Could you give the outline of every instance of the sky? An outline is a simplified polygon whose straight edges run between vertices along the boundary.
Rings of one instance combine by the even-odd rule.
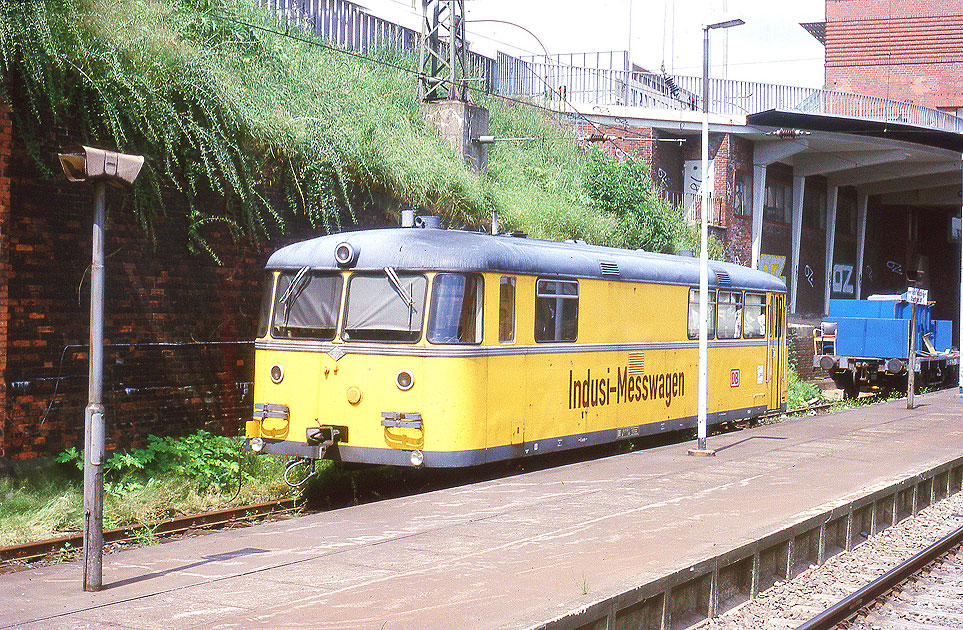
[[[739,17],[746,22],[743,26],[711,32],[711,77],[819,88],[823,86],[823,46],[800,26],[799,22],[819,22],[825,19],[825,0],[593,0],[589,3],[566,0],[466,0],[468,38],[474,51],[493,56],[496,50],[519,55],[543,54],[542,44],[550,54],[620,50],[628,50],[631,30],[631,57],[636,65],[656,71],[664,64],[667,71],[675,74],[702,76],[702,25]],[[420,30],[421,0],[353,0],[380,17]],[[515,26],[481,22],[487,19],[510,21],[532,32],[534,36]]]

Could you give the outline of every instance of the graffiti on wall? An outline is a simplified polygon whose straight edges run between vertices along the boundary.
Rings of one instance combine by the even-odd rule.
[[[855,295],[855,275],[853,265],[843,264],[834,264],[833,268],[832,283],[832,291],[838,294],[851,295]]]
[[[761,254],[759,262],[760,269],[786,282],[784,273],[786,262],[786,256],[767,254]]]

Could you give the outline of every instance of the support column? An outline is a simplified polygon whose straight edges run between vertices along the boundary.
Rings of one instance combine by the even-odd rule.
[[[958,329],[958,347],[963,353],[963,234],[961,234],[961,267],[960,290],[960,317]],[[959,372],[959,393],[963,394],[963,366],[960,366]],[[963,227],[963,207],[961,207],[961,227]]]
[[[838,196],[839,186],[831,182],[828,184],[827,197],[827,210],[825,264],[825,273],[823,314],[828,315],[831,293],[834,257],[836,222],[838,203]]]
[[[758,270],[762,253],[761,247],[764,219],[764,208],[767,168],[769,164],[785,160],[790,157],[808,149],[809,145],[808,140],[795,140],[789,141],[778,140],[758,143],[754,145],[753,154],[754,175],[753,180],[752,250],[752,267]]]
[[[752,240],[751,244],[752,260],[752,269],[759,269],[761,254],[761,245],[764,214],[765,186],[766,184],[767,164],[754,164],[753,169],[752,214]]]
[[[797,303],[798,281],[800,269],[800,256],[803,204],[805,189],[805,177],[793,176],[793,198],[791,232],[792,236],[792,266],[790,280],[790,292],[789,303],[790,313],[797,313]]]
[[[856,299],[862,299],[862,286],[864,262],[867,218],[868,202],[868,194],[862,190],[859,190],[857,196],[857,234],[856,267],[855,271],[856,277]]]

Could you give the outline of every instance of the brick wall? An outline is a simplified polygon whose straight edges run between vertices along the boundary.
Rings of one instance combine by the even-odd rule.
[[[825,68],[826,88],[905,101],[951,110],[963,107],[963,8],[957,0],[906,0],[894,3],[887,0],[826,0],[826,53]]]
[[[253,341],[261,293],[263,264],[269,252],[288,242],[315,234],[294,219],[287,236],[274,243],[255,245],[246,240],[235,240],[227,230],[214,228],[205,233],[224,264],[218,265],[205,253],[190,252],[185,206],[171,195],[149,238],[125,202],[125,192],[107,188],[104,402],[107,412],[108,448],[142,444],[148,434],[181,435],[203,428],[219,434],[236,435],[250,410],[249,385],[253,377]],[[87,394],[92,185],[66,182],[55,159],[58,147],[68,143],[69,133],[50,138],[42,153],[54,177],[45,178],[17,138],[6,109],[0,105],[0,374],[0,456],[12,459],[54,455],[67,446],[80,445]]]
[[[653,132],[652,128],[632,127],[625,125],[614,125],[598,124],[596,125],[582,125],[578,131],[584,136],[601,134],[609,137],[612,141],[602,142],[597,145],[610,157],[629,157],[642,160],[651,166],[653,154]]]
[[[0,98],[0,457],[6,457],[7,416],[4,403],[6,399],[6,375],[7,356],[5,349],[7,345],[7,321],[9,311],[7,289],[7,284],[10,277],[9,254],[9,223],[11,208],[11,198],[9,166],[12,143],[12,125],[8,105]]]

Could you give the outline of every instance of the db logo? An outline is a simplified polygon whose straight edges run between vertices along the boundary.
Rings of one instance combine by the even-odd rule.
[[[739,387],[740,383],[740,369],[732,369],[730,373],[730,386],[734,388]]]

